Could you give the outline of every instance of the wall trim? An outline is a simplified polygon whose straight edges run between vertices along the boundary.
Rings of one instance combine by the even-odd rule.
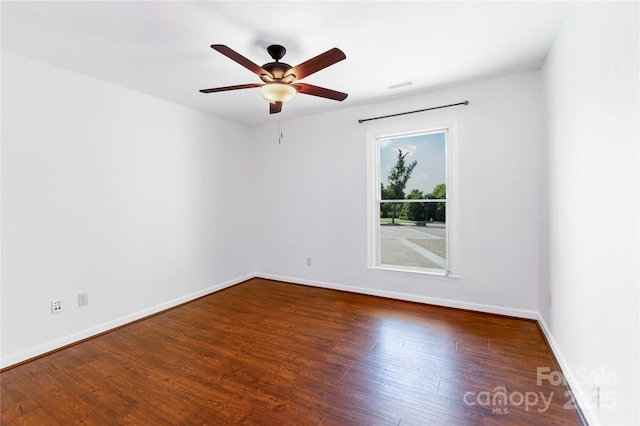
[[[18,353],[0,359],[0,369],[5,369],[31,360],[63,348],[97,336],[134,322],[173,308],[248,280],[254,278],[257,274],[249,274],[214,285],[206,288],[156,305],[116,319],[109,321],[43,344],[39,345]]]
[[[320,281],[302,279],[271,274],[258,273],[255,277],[297,284],[305,285],[376,296],[421,303],[480,312],[536,320],[540,314],[536,311],[511,308],[493,305],[480,304],[449,299],[422,296],[405,293],[361,287],[358,287]]]
[[[601,423],[591,403],[591,397],[585,393],[584,387],[580,383],[575,376],[572,369],[563,354],[549,327],[541,314],[538,314],[537,321],[560,368],[563,376],[567,384],[573,395],[574,401],[585,420],[590,425],[600,425]]]

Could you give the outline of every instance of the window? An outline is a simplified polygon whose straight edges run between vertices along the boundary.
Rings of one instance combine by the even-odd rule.
[[[377,268],[449,275],[450,268],[448,216],[450,193],[448,159],[450,128],[441,128],[417,132],[372,136],[372,157],[370,179],[371,191],[370,204],[370,266]]]

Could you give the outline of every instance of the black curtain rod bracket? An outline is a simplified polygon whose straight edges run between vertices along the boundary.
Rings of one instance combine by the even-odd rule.
[[[465,101],[457,103],[446,105],[434,107],[418,110],[400,113],[383,116],[364,119],[359,119],[358,122],[361,123],[369,121],[387,118],[404,115],[427,111],[432,110],[451,107],[462,105],[468,105],[469,101],[465,100]]]

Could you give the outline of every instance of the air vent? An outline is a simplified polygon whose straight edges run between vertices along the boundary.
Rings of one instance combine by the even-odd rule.
[[[414,85],[412,81],[406,81],[404,82],[403,82],[392,84],[387,87],[390,89],[396,89],[402,87]]]

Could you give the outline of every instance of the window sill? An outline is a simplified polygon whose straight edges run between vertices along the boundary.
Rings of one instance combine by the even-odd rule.
[[[411,277],[432,278],[437,279],[441,279],[445,281],[459,281],[462,277],[451,273],[446,273],[419,269],[399,268],[391,266],[367,266],[367,270],[372,272],[381,273]]]

